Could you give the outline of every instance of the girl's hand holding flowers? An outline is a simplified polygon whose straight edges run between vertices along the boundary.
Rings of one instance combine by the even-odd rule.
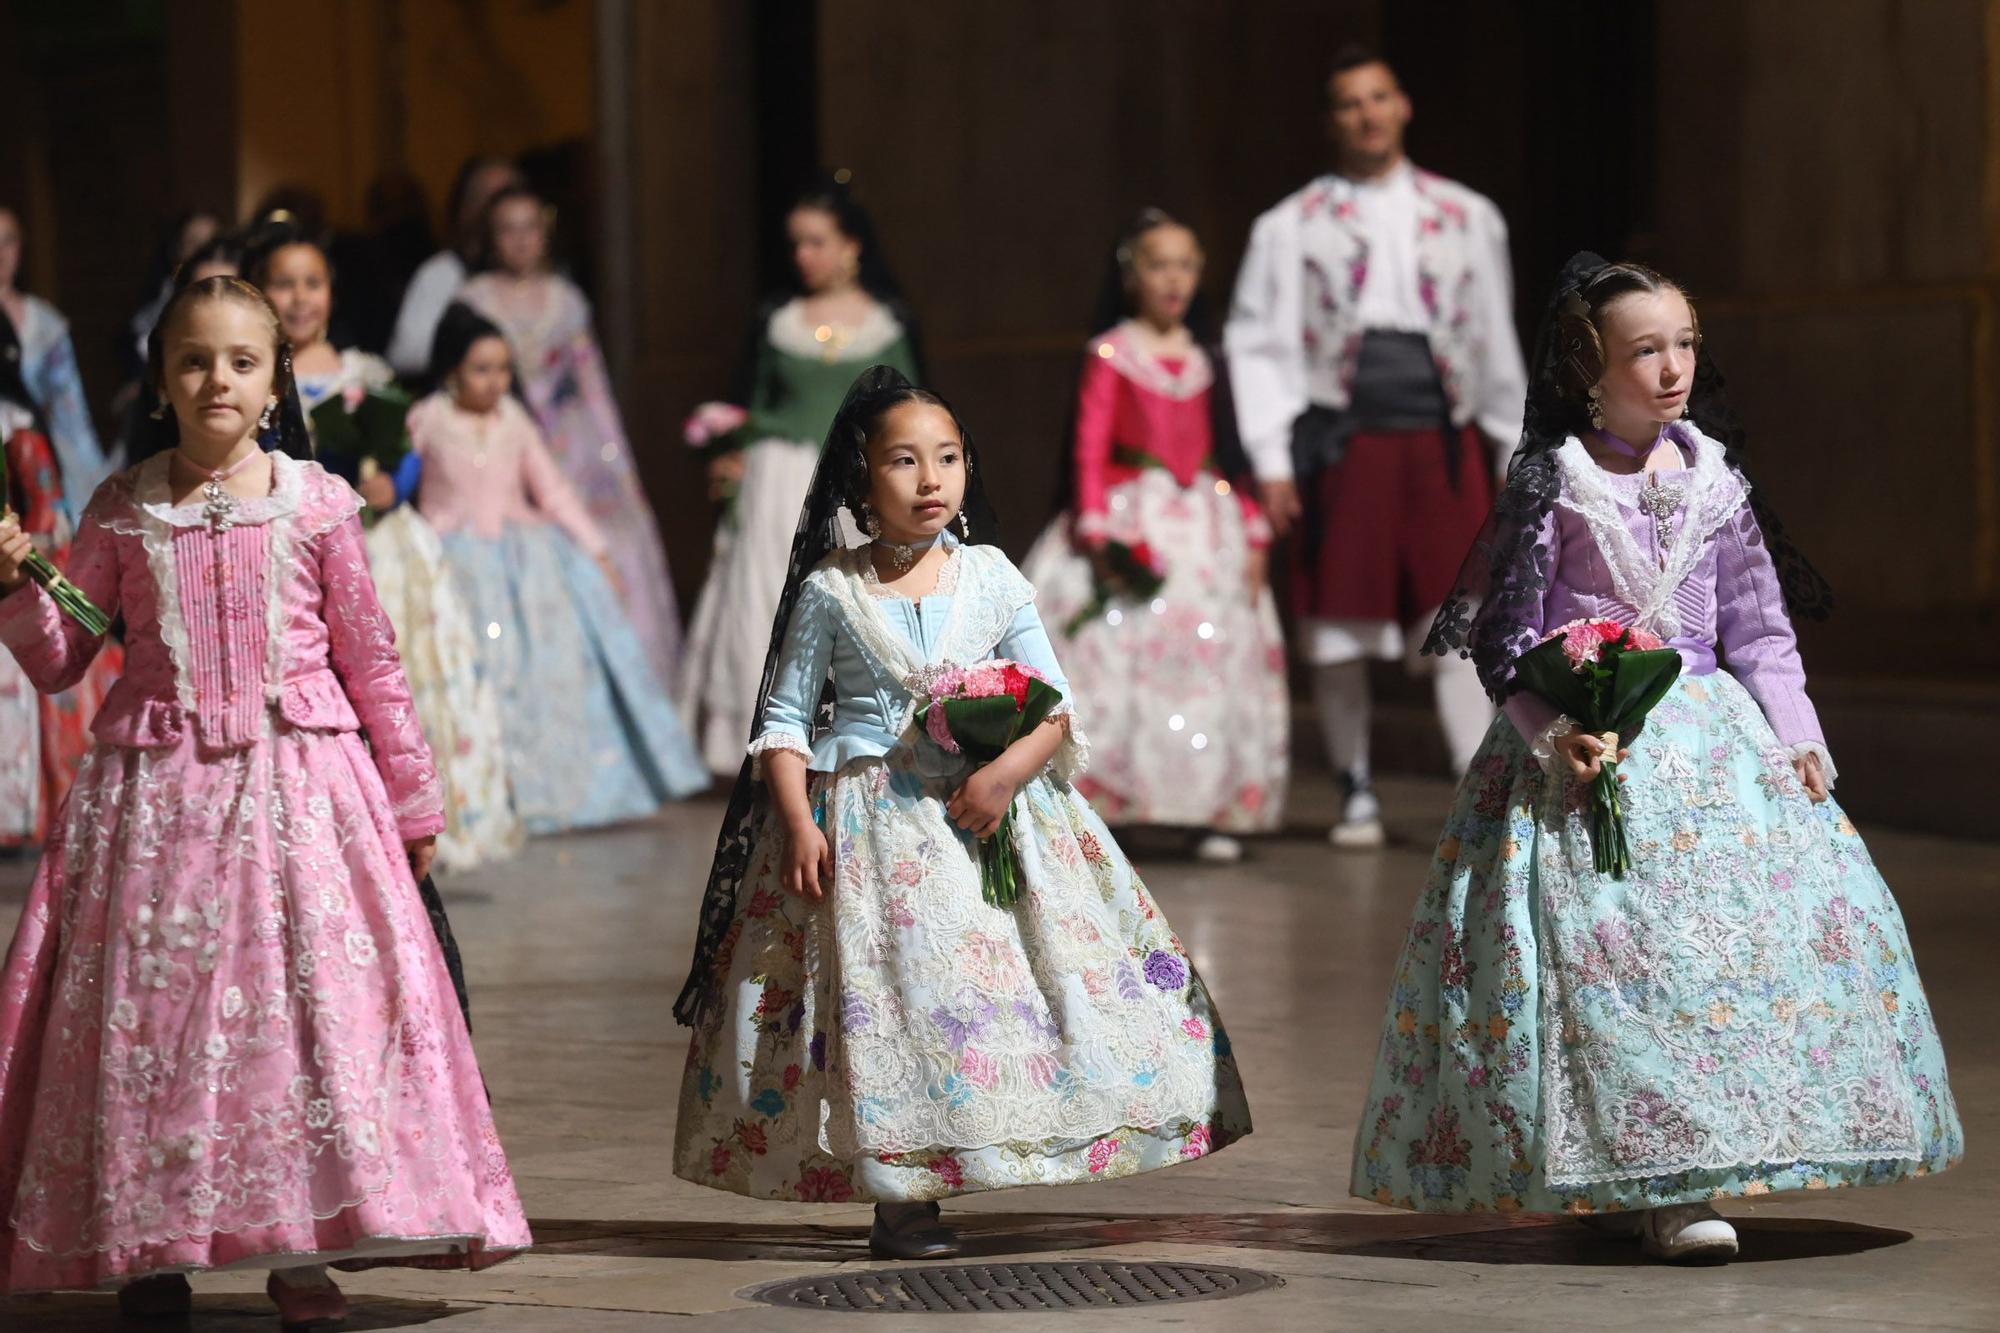
[[[9,514],[0,520],[0,594],[12,593],[29,580],[24,565],[34,552],[31,540],[21,529],[16,518]]]
[[[1579,782],[1593,781],[1598,775],[1607,756],[1621,762],[1629,756],[1629,749],[1618,749],[1615,755],[1610,754],[1610,748],[1601,737],[1578,729],[1554,741],[1554,747],[1569,766],[1572,776]]]
[[[387,473],[378,471],[358,483],[356,489],[367,504],[377,512],[384,512],[394,507],[396,503],[395,479]]]
[[[947,812],[957,826],[982,839],[990,837],[997,832],[1020,785],[1004,756],[975,770],[960,786],[947,802]]]
[[[825,887],[832,884],[833,868],[830,847],[822,830],[809,818],[801,823],[787,825],[782,880],[786,891],[811,903],[823,900]]]

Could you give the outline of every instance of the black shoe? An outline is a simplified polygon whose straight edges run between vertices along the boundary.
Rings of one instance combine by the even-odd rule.
[[[930,1260],[954,1257],[960,1252],[960,1238],[954,1230],[940,1222],[940,1206],[934,1202],[914,1205],[876,1205],[869,1243],[871,1255],[880,1259]]]
[[[118,1291],[118,1305],[122,1317],[137,1320],[185,1319],[191,1312],[191,1288],[185,1276],[176,1273],[145,1277],[125,1284]]]

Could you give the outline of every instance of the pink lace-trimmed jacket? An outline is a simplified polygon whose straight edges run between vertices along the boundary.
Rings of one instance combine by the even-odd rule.
[[[169,454],[161,454],[101,485],[87,508],[71,553],[67,575],[108,615],[124,614],[127,665],[92,726],[97,741],[118,748],[171,750],[192,733],[199,757],[252,747],[284,732],[365,733],[402,837],[412,841],[443,829],[442,786],[416,717],[390,625],[369,576],[354,490],[313,463],[274,453],[271,494],[238,502],[228,528],[211,526],[200,501],[173,506],[168,481]],[[41,691],[59,692],[79,680],[101,646],[32,584],[0,599],[0,636]]]

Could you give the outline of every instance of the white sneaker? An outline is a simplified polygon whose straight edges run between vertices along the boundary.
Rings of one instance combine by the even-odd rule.
[[[1345,798],[1341,820],[1329,831],[1329,841],[1334,847],[1346,850],[1363,850],[1379,848],[1385,844],[1385,833],[1380,816],[1380,805],[1372,790],[1362,787],[1353,791]]]
[[[1738,1239],[1734,1228],[1709,1205],[1697,1203],[1671,1206],[1650,1210],[1645,1213],[1640,1235],[1643,1252],[1652,1257],[1673,1263],[1722,1263],[1732,1258],[1738,1253]]]
[[[1210,833],[1199,840],[1194,850],[1196,860],[1209,863],[1228,864],[1240,862],[1244,854],[1243,844],[1232,836],[1216,833]]]

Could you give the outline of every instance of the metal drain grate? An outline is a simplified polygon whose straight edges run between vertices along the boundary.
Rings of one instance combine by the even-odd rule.
[[[741,1292],[744,1298],[784,1308],[893,1314],[1011,1312],[1054,1312],[1122,1307],[1238,1296],[1282,1285],[1282,1279],[1273,1274],[1230,1267],[1153,1263],[1087,1262],[959,1264],[862,1271],[772,1283]]]

